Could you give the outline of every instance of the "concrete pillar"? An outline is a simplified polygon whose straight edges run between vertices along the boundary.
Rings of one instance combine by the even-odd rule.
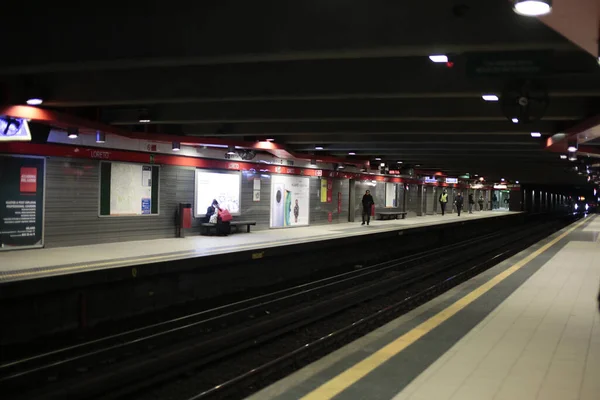
[[[355,209],[356,203],[355,199],[356,193],[356,181],[352,179],[350,180],[349,181],[349,203],[348,222],[354,222],[355,220]]]

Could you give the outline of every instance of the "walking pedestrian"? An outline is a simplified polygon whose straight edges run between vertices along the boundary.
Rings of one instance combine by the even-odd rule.
[[[448,195],[446,190],[443,190],[439,197],[439,201],[442,213],[442,216],[446,215],[445,214],[446,207],[448,200]]]
[[[459,192],[455,198],[455,204],[457,211],[459,218],[463,207],[464,199],[462,195],[463,194]]]
[[[366,191],[362,199],[363,212],[362,213],[362,224],[360,225],[365,225],[365,221],[368,226],[370,222],[371,213],[374,202],[372,195],[371,195],[369,190],[366,190]]]

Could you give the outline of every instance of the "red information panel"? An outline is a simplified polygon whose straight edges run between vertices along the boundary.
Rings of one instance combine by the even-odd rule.
[[[342,197],[341,192],[338,192],[338,214],[342,212]]]
[[[21,167],[20,172],[20,193],[30,193],[35,194],[37,190],[37,168],[27,167]]]

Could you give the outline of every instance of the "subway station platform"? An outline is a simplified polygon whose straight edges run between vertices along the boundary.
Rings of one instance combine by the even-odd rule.
[[[577,222],[522,252],[352,343],[251,396],[252,400],[322,399],[415,400],[566,400],[570,399],[589,400],[600,398],[600,315],[597,302],[600,278],[600,217],[592,216]]]
[[[136,241],[69,247],[12,251],[0,253],[0,283],[24,280],[130,266],[143,265],[252,250],[256,250],[343,238],[454,223],[511,215],[517,213],[505,211],[488,211],[484,212],[464,213],[459,217],[455,214],[415,217],[402,220],[374,221],[368,226],[361,226],[360,222],[262,231],[234,234],[227,237],[191,236],[183,238],[160,239],[145,241]]]

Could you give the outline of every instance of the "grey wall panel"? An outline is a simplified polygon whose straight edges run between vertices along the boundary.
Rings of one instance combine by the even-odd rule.
[[[179,203],[194,203],[195,169],[172,166],[160,166],[159,216],[117,217],[98,217],[99,197],[99,162],[94,160],[76,160],[49,158],[47,166],[45,241],[47,247],[58,247],[175,237],[175,218]],[[242,215],[234,219],[252,220],[257,222],[256,230],[270,229],[270,209],[271,179],[270,175],[261,175],[242,172],[241,197]],[[328,217],[332,213],[332,223],[348,222],[349,185],[348,180],[333,179],[332,203],[320,203],[320,179],[310,177],[310,225],[329,224]],[[253,201],[254,179],[261,179],[261,197],[259,202]],[[186,235],[198,235],[201,219],[194,219],[192,229],[186,231]],[[338,213],[338,192],[341,193],[342,212]],[[197,206],[204,209],[210,204]]]
[[[175,233],[175,213],[179,202],[193,202],[194,170],[190,169],[162,165],[160,173],[159,216],[119,217],[98,217],[99,185],[99,162],[94,160],[76,160],[49,158],[47,166],[46,207],[45,238],[47,247],[57,247],[101,243],[174,237]]]

